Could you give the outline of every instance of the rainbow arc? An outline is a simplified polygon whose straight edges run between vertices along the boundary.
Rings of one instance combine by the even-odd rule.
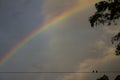
[[[67,18],[70,17],[70,16],[75,14],[81,11],[86,9],[90,6],[94,4],[100,0],[83,0],[79,2],[81,3],[80,4],[72,7],[69,9],[63,12],[57,16],[53,18],[46,23],[42,26],[41,26],[34,31],[30,34],[24,38],[24,39],[19,42],[12,48],[6,53],[5,54],[0,60],[0,65],[4,65],[16,52],[17,54],[17,51],[20,51],[18,50],[24,47],[24,45],[25,45],[32,39],[39,35],[46,30],[52,27],[54,26],[52,25],[54,25],[62,21],[62,20]]]

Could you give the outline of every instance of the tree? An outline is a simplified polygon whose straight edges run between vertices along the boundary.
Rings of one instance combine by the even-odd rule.
[[[100,78],[96,80],[109,80],[108,76],[106,75],[104,75]],[[120,75],[117,75],[115,79],[113,80],[120,80]]]
[[[112,24],[117,25],[117,23],[120,17],[120,0],[103,0],[105,1],[101,1],[95,4],[96,11],[89,19],[91,26],[92,27],[93,27],[97,26],[101,24],[110,26]],[[112,40],[112,44],[114,44],[116,48],[115,53],[116,51],[116,55],[120,55],[120,32],[118,32],[114,37],[113,35],[111,42]]]
[[[119,75],[114,79],[116,80],[120,80],[120,75]]]
[[[107,75],[102,75],[104,76],[96,80],[109,80],[109,79]]]

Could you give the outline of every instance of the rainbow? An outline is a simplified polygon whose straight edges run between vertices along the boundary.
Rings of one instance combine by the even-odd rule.
[[[41,26],[34,31],[22,40],[18,43],[6,53],[5,54],[0,60],[0,66],[5,64],[17,51],[23,47],[24,47],[25,43],[26,44],[32,39],[39,35],[41,34],[39,33],[41,33],[47,29],[48,29],[54,25],[60,22],[64,19],[65,19],[70,16],[76,14],[76,13],[85,9],[99,1],[100,0],[81,0],[83,1],[80,0],[80,4],[72,7],[72,8],[69,9],[63,12],[57,16],[53,18],[46,23],[42,26]]]

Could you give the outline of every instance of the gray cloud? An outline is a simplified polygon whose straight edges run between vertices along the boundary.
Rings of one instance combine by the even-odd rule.
[[[97,69],[101,71],[108,70],[119,70],[119,68],[117,66],[120,63],[118,61],[119,57],[114,57],[114,48],[110,47],[111,46],[112,46],[110,42],[110,35],[116,32],[116,30],[113,31],[113,33],[111,28],[102,28],[102,27],[97,29],[95,28],[94,30],[90,28],[89,22],[88,21],[88,17],[93,14],[94,10],[92,6],[91,8],[84,10],[83,11],[71,16],[48,30],[49,36],[50,36],[49,45],[52,50],[53,48],[53,52],[49,55],[53,56],[53,59],[57,57],[57,59],[63,58],[61,59],[63,60],[58,62],[60,63],[56,65],[61,65],[61,62],[64,61],[64,67],[61,69],[65,70],[63,69],[67,70],[68,69],[68,65],[70,65],[69,69],[70,71],[74,67],[73,71],[90,71],[94,69]],[[45,18],[45,22],[49,21],[51,19],[56,16],[65,11],[65,9],[68,9],[73,6],[78,4],[77,0],[73,3],[70,3],[70,5],[64,6],[64,4],[59,4],[60,2],[64,3],[68,3],[70,2],[62,1],[61,1],[58,3],[55,1],[54,0],[50,2],[46,0],[45,3],[46,3],[43,7],[43,11]],[[77,79],[75,80],[83,79],[87,80],[91,76],[91,79],[95,79],[101,75],[94,76],[87,74],[81,74],[83,75],[75,74],[69,74],[71,75],[66,75],[64,79],[62,80],[70,80]],[[73,65],[68,64],[70,63],[69,62],[73,64]],[[90,68],[88,68],[92,65],[94,65]],[[56,64],[58,61],[55,60]],[[115,68],[113,65],[117,65],[116,66]],[[52,67],[56,66],[52,64],[53,65]],[[54,4],[52,3],[53,1],[54,3]],[[60,68],[56,69],[59,70],[59,69]],[[107,67],[110,66],[109,68]],[[77,70],[75,69],[78,68]],[[58,8],[59,6],[59,10]],[[107,36],[109,37],[106,37]]]
[[[0,0],[1,1],[0,4],[0,29],[1,27],[0,32],[0,48],[2,48],[2,50],[0,50],[0,54],[1,56],[3,55],[15,45],[19,42],[25,37],[29,34],[40,25],[42,24],[41,7],[40,9],[41,3],[41,1],[37,0],[36,1],[32,0],[17,0],[19,1],[11,0],[12,1],[6,0]]]
[[[73,6],[77,5],[79,2],[79,0],[53,0],[47,1],[49,0],[44,0],[43,11],[43,15],[45,15],[45,21],[47,21],[56,16],[65,11],[69,9]]]
[[[87,59],[80,63],[80,67],[79,65],[77,72],[84,72],[84,71],[88,72],[92,72],[92,70],[98,70],[98,72],[101,71],[99,72],[104,71],[118,71],[119,69],[118,65],[119,63],[119,57],[114,55],[114,48],[112,47],[107,46],[105,42],[104,44],[104,41],[100,41],[96,43],[96,48],[100,49],[103,51],[100,53],[105,53],[100,55],[102,55],[102,56],[98,58],[91,59]],[[93,74],[94,73],[90,74],[74,74],[66,75],[63,80],[71,80],[75,79],[77,80],[81,79],[83,80],[96,79],[104,75],[105,73],[97,74]],[[114,79],[114,76],[115,78],[117,74],[118,76],[118,73],[114,74],[116,73],[110,74],[112,73],[107,73],[105,74],[107,75],[112,79],[110,80]]]
[[[112,31],[102,30],[100,30],[96,28],[94,29],[90,28],[90,24],[89,23],[88,18],[94,11],[93,6],[92,6],[88,8],[75,14],[70,16],[69,18],[64,19],[60,22],[51,26],[41,34],[35,38],[27,44],[14,55],[1,69],[1,70],[14,71],[90,71],[94,69],[97,69],[101,71],[104,70],[110,70],[114,68],[117,70],[120,68],[117,66],[112,66],[114,65],[118,65],[119,63],[118,61],[119,57],[114,56],[114,50],[111,46],[110,41],[109,43],[108,37],[106,38],[107,35],[111,35],[108,33]],[[44,18],[44,23],[55,17],[73,6],[79,4],[80,0],[44,0],[43,6],[42,9],[42,14]],[[23,79],[34,80],[32,79],[41,80],[50,80],[50,79],[54,80],[58,80],[58,78],[61,80],[86,79],[85,80],[90,79],[85,77],[89,77],[92,79],[101,76],[96,74],[94,75],[98,75],[96,77],[92,75],[86,74],[37,74],[39,75],[34,75],[28,76],[20,75],[12,76],[11,79]],[[31,20],[29,22],[33,22],[32,18],[29,18],[33,13],[36,17],[40,15],[34,13],[34,9],[32,13],[26,17]],[[14,69],[10,69],[7,67],[15,67]],[[31,12],[28,8],[27,13]],[[26,15],[22,16],[25,17],[25,16]],[[109,68],[107,67],[110,66]]]

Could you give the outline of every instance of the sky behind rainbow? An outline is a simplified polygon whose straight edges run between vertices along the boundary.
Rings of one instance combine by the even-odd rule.
[[[120,67],[119,57],[114,56],[114,48],[110,42],[111,35],[113,35],[116,30],[114,30],[112,26],[110,27],[105,27],[91,28],[90,25],[88,18],[95,12],[95,8],[94,3],[95,3],[100,0],[16,0],[0,0],[0,27],[1,25],[0,34],[0,72],[35,72],[39,71],[46,72],[64,72],[62,71],[71,72],[89,72],[95,69],[99,71],[118,71],[120,70],[119,65]],[[14,74],[10,75],[4,74],[0,74],[0,80],[15,80],[13,79],[20,80],[56,80],[94,80],[103,75],[102,73],[100,74],[64,74],[52,74],[48,73],[50,74]],[[117,74],[112,74],[107,73],[111,78],[111,79],[115,77]]]
[[[76,13],[86,9],[87,8],[92,5],[96,3],[97,2],[99,1],[97,0],[92,0],[88,2],[88,0],[84,0],[82,1],[81,1],[79,5],[73,6],[73,7],[69,9],[64,12],[60,13],[60,14],[49,21],[42,26],[41,26],[34,31],[26,37],[21,41],[19,42],[11,49],[6,53],[5,52],[5,56],[4,54],[3,56],[0,60],[0,65],[4,65],[6,61],[7,61],[21,48],[25,46],[23,45],[25,45],[32,39],[39,35],[41,34],[39,33],[41,33],[47,29],[48,29],[53,26],[53,25],[58,23],[62,21],[64,19],[65,19],[70,16],[76,14]]]

